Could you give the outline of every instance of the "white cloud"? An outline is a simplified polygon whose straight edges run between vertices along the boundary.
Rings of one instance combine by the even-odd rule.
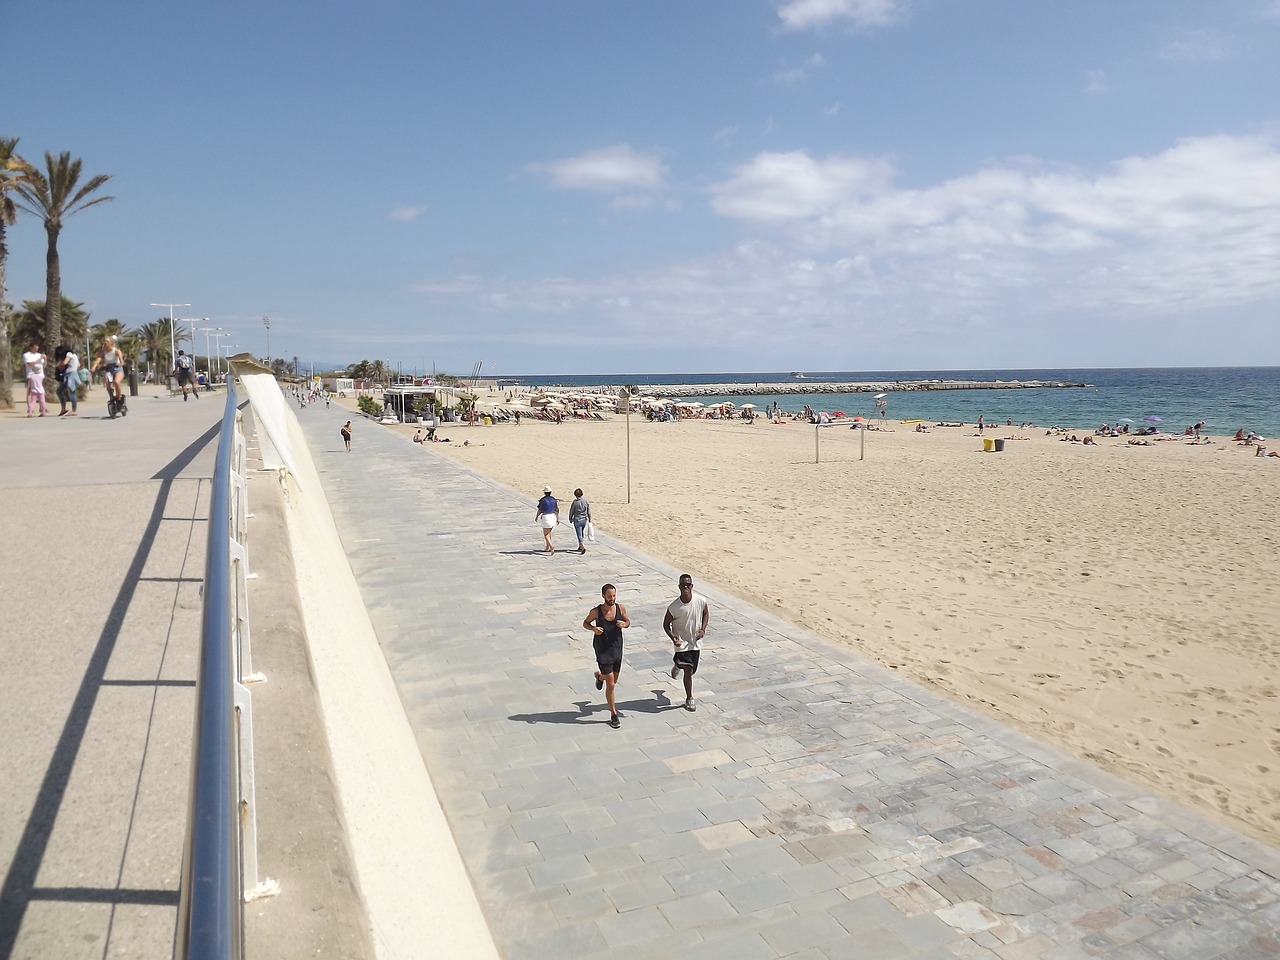
[[[1086,76],[1087,85],[1086,87],[1088,93],[1095,94],[1101,94],[1107,92],[1106,76],[1105,71],[1099,69],[1087,71]]]
[[[1227,59],[1230,55],[1230,40],[1216,33],[1208,31],[1192,31],[1179,38],[1168,43],[1158,52],[1159,58],[1169,61],[1187,63],[1204,63],[1217,62]]]
[[[899,187],[892,162],[883,158],[764,153],[709,189],[713,211],[740,224],[752,235],[718,253],[641,273],[525,281],[457,279],[456,289],[480,308],[515,317],[529,314],[605,321],[626,319],[636,331],[670,323],[714,343],[726,338],[793,349],[798,341],[821,350],[863,332],[900,341],[923,337],[936,352],[948,343],[962,344],[975,323],[1011,335],[1063,336],[1060,326],[1070,317],[1073,343],[1088,335],[1110,342],[1122,317],[1162,320],[1280,300],[1280,137],[1258,136],[1189,138],[1158,154],[1125,158],[1094,174],[1026,159],[999,164],[920,188]],[[448,283],[418,289],[447,296]]]
[[[650,194],[629,193],[615,196],[611,203],[612,208],[620,210],[643,210],[652,209],[655,205],[655,198]]]
[[[945,277],[964,276],[961,300],[991,305],[1023,289],[1036,288],[1051,301],[1076,306],[1166,308],[1188,303],[1237,303],[1280,294],[1280,150],[1273,138],[1220,136],[1187,140],[1155,156],[1126,158],[1098,176],[1017,165],[989,168],[923,189],[895,189],[887,161],[863,158],[813,159],[804,154],[761,155],[713,190],[713,209],[727,217],[783,228],[796,250],[840,258],[851,255],[867,257],[881,277],[909,279],[916,290],[955,288]]]
[[[572,157],[533,165],[529,169],[548,178],[553,186],[565,189],[577,189],[601,192],[640,191],[656,191],[662,189],[668,171],[657,154],[638,151],[628,145],[622,144],[588,152]]]
[[[428,208],[422,205],[397,204],[391,209],[389,217],[394,221],[406,223],[413,222],[426,213]]]
[[[810,217],[844,199],[880,188],[893,173],[887,161],[855,157],[815,160],[802,152],[762,154],[738,170],[730,181],[710,188],[714,196],[713,209],[725,216],[756,221],[779,221]]]
[[[480,294],[484,289],[484,281],[480,276],[473,274],[461,274],[451,280],[437,283],[423,283],[412,285],[409,290],[418,293],[449,296],[457,295]]]
[[[815,53],[799,66],[778,72],[774,77],[775,81],[788,84],[798,84],[805,81],[817,70],[825,66],[825,60],[820,53]]]
[[[847,20],[860,27],[884,26],[897,20],[904,12],[906,5],[905,0],[787,0],[778,7],[778,14],[786,30],[800,30],[824,26],[834,21]]]

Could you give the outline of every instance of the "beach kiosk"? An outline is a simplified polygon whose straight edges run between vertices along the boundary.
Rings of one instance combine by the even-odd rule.
[[[430,428],[434,428],[439,424],[433,413],[420,416],[416,412],[425,398],[446,408],[451,408],[458,402],[454,391],[451,387],[435,386],[395,385],[387,388],[383,395],[384,417],[389,414],[401,423],[419,423]]]

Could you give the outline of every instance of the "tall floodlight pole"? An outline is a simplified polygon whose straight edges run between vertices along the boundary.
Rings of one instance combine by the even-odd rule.
[[[264,316],[262,320],[263,325],[266,331],[267,350],[266,365],[270,367],[271,358],[270,335],[271,324],[269,318]]]
[[[174,332],[175,319],[173,311],[175,307],[186,307],[192,305],[188,303],[151,303],[150,306],[167,306],[169,309],[170,329],[171,349],[171,365],[176,359],[176,344]]]

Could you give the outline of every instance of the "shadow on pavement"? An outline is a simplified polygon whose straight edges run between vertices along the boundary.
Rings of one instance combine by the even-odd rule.
[[[608,707],[603,703],[591,703],[587,701],[576,701],[577,711],[556,711],[541,713],[515,714],[508,717],[510,721],[530,724],[541,723],[577,724],[600,723],[607,723]],[[674,703],[660,690],[653,690],[656,700],[636,699],[625,701],[615,701],[620,716],[624,718],[628,712],[633,713],[656,714],[677,709],[683,709],[683,705]]]
[[[35,884],[97,700],[129,610],[163,521],[174,481],[219,431],[220,425],[214,425],[156,473],[153,479],[161,480],[147,523],[92,653],[52,755],[0,891],[0,960],[11,957],[29,904],[39,901],[90,902],[116,905],[129,904],[177,905],[177,891],[106,888],[38,888]]]

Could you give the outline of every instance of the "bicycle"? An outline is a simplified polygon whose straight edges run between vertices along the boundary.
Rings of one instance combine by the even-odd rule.
[[[121,383],[117,381],[115,372],[109,368],[104,373],[104,378],[108,394],[108,400],[107,409],[109,418],[114,419],[118,416],[127,416],[128,410]]]

